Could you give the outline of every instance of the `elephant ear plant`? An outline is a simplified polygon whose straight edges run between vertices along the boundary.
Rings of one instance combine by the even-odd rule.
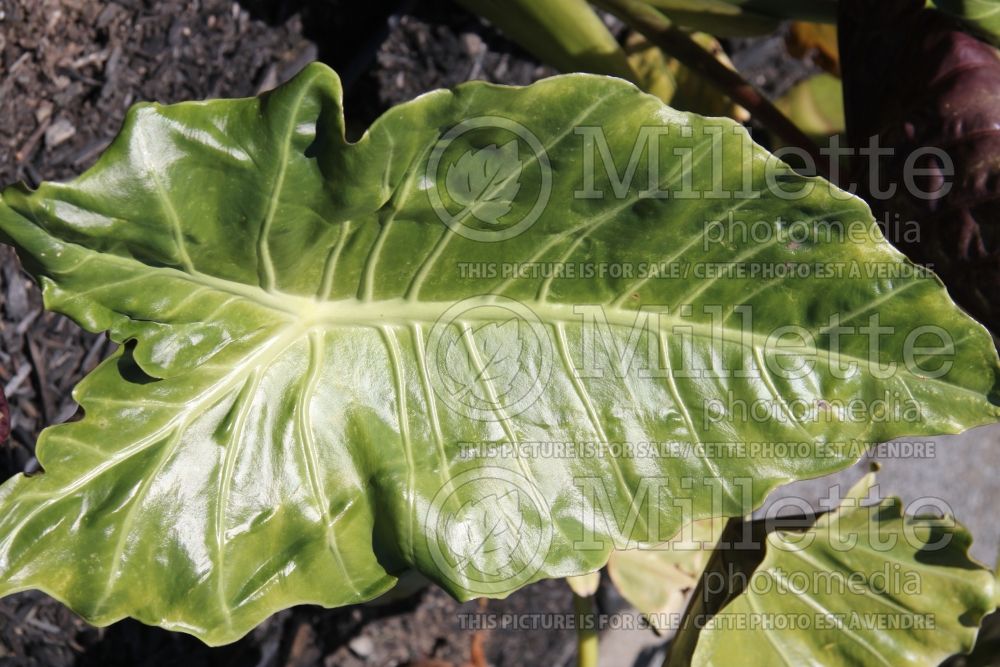
[[[606,563],[612,550],[663,542],[692,520],[745,516],[781,483],[842,470],[874,443],[906,435],[952,433],[997,420],[997,357],[989,334],[953,304],[936,278],[914,267],[883,240],[865,204],[817,178],[802,178],[754,143],[736,122],[678,112],[622,80],[569,74],[519,89],[474,83],[428,94],[386,112],[355,144],[345,140],[339,80],[318,63],[261,98],[135,107],[99,163],[72,183],[7,188],[0,202],[0,229],[43,288],[46,306],[123,345],[74,390],[85,417],[45,430],[36,447],[43,474],[15,477],[0,488],[0,594],[40,588],[99,626],[128,616],[219,644],[235,641],[273,612],[302,602],[334,607],[366,601],[392,589],[402,574],[416,570],[460,599],[503,596],[535,580],[592,573]],[[961,612],[975,624],[993,600],[989,590],[968,598]]]
[[[854,486],[834,509],[811,522],[811,517],[784,518],[778,530],[766,520],[731,524],[707,565],[671,648],[667,667],[734,664],[769,665],[773,664],[935,666],[954,654],[970,651],[977,633],[979,615],[992,608],[993,574],[967,558],[970,535],[950,517],[907,516],[898,497],[871,502],[867,498],[878,493],[873,472]],[[755,544],[757,548],[740,548],[741,544]]]

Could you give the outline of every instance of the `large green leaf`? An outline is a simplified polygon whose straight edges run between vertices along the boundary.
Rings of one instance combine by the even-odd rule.
[[[995,578],[989,570],[970,560],[967,554],[972,536],[951,517],[935,518],[904,516],[899,498],[886,499],[874,505],[864,502],[875,480],[872,473],[855,485],[836,510],[822,516],[807,531],[769,531],[761,544],[766,553],[754,568],[746,554],[730,560],[716,556],[676,639],[667,664],[673,667],[738,664],[808,666],[883,665],[887,667],[920,666],[933,667],[952,654],[971,651],[981,619],[995,608]],[[728,549],[739,550],[738,539]],[[729,599],[713,602],[712,597]]]
[[[218,643],[234,640],[275,610],[297,603],[340,605],[366,600],[392,587],[398,574],[415,568],[460,598],[504,594],[532,580],[595,571],[615,546],[670,538],[684,522],[712,515],[742,516],[779,483],[838,470],[857,458],[864,444],[907,434],[951,432],[996,420],[997,357],[988,333],[951,304],[937,279],[919,274],[879,236],[866,205],[816,179],[803,179],[769,157],[734,122],[678,113],[620,80],[573,74],[519,89],[475,83],[427,95],[387,112],[357,144],[344,141],[339,80],[328,68],[313,64],[291,82],[262,98],[136,107],[98,165],[72,183],[8,188],[0,201],[0,227],[43,286],[46,305],[126,345],[75,390],[86,418],[45,431],[36,450],[45,474],[15,478],[0,488],[0,593],[41,588],[99,625],[130,616]],[[616,164],[624,168],[643,127],[667,131],[653,160],[636,159],[634,180],[618,185],[590,155],[579,127],[603,131]],[[841,278],[735,275],[696,279],[695,270],[720,263],[744,266],[851,265],[859,271]],[[647,452],[583,446],[595,443],[803,443],[793,450],[655,448]],[[494,274],[482,262],[549,262],[595,270],[515,277]],[[853,416],[847,401],[875,402],[888,395],[920,407],[885,419]],[[906,341],[933,323],[953,342],[946,365]],[[724,403],[731,398],[768,402],[776,413],[765,419],[739,419]],[[841,325],[893,327],[873,348],[868,334],[834,337],[830,317],[839,313]],[[848,242],[829,237],[822,221],[857,223],[873,236]],[[677,263],[678,275],[667,279],[618,274],[641,263]],[[773,335],[792,323],[814,332],[798,352]],[[667,307],[662,330],[637,326],[637,308]],[[743,219],[759,223],[755,237],[715,239]],[[798,399],[817,407],[818,415],[783,418]],[[510,443],[579,443],[575,449],[509,448]],[[813,363],[796,377],[783,371],[799,361]],[[670,197],[651,197],[649,184],[663,184]],[[832,371],[850,362],[855,372],[840,380]],[[584,181],[588,160],[596,167],[592,185]],[[597,307],[608,326],[591,325]],[[777,186],[805,196],[778,197]],[[725,197],[745,184],[749,195]]]

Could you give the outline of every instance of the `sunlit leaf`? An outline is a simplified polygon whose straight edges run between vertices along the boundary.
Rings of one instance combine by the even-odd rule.
[[[338,606],[373,598],[415,569],[459,597],[501,596],[542,577],[565,577],[598,570],[614,547],[668,539],[687,521],[715,515],[743,516],[778,484],[844,468],[874,442],[903,435],[952,432],[996,420],[997,355],[987,332],[952,304],[935,278],[915,269],[879,235],[866,205],[817,179],[802,179],[749,141],[737,123],[676,112],[621,80],[577,74],[545,80],[526,89],[474,84],[435,92],[386,112],[356,144],[344,140],[340,80],[326,66],[312,65],[290,83],[260,98],[137,107],[95,167],[71,183],[12,188],[0,200],[0,228],[42,285],[46,305],[125,345],[75,388],[83,420],[46,429],[36,447],[44,474],[16,477],[0,487],[0,594],[37,587],[57,597],[97,625],[127,617],[194,634],[213,644],[233,641],[276,610],[298,603]],[[488,147],[517,142],[518,182],[509,211],[484,223],[463,200],[474,188],[449,193],[448,168]],[[840,277],[780,273],[751,275],[749,267],[838,266],[855,267]],[[639,138],[659,130],[655,159],[635,158],[631,179],[623,176],[631,156],[651,154]],[[853,223],[863,234],[846,239],[829,234],[825,222]],[[768,408],[765,418],[739,417],[742,400]],[[703,267],[746,266],[747,273],[704,274]],[[505,273],[497,263],[561,270]],[[803,345],[788,347],[787,326],[800,326]],[[753,445],[795,443],[793,450],[758,450]],[[886,404],[860,417],[848,406]],[[756,223],[756,234],[741,235],[742,221]],[[873,340],[862,328],[892,329]],[[605,147],[618,170],[603,170]]]
[[[875,479],[869,474],[848,493],[838,509],[819,518],[811,528],[803,531],[779,530],[765,534],[763,559],[752,567],[741,567],[750,560],[732,561],[717,555],[696,594],[696,602],[677,638],[668,663],[670,667],[733,664],[851,666],[856,665],[935,666],[950,655],[971,650],[981,619],[995,608],[993,573],[968,558],[971,535],[951,517],[939,518],[904,516],[900,499],[887,499],[873,505],[864,501]],[[728,550],[734,553],[750,547],[734,540]],[[695,617],[706,609],[714,610],[704,618]],[[708,601],[712,597],[721,598],[721,605]]]
[[[845,132],[845,124],[842,86],[839,79],[830,74],[822,73],[811,76],[797,84],[775,102],[776,106],[805,133],[813,137],[822,145],[826,138]]]

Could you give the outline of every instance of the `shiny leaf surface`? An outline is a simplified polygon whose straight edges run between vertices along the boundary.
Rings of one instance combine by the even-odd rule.
[[[578,575],[603,566],[613,546],[668,539],[687,521],[714,515],[742,516],[779,483],[840,469],[857,458],[865,444],[907,434],[952,432],[995,420],[996,355],[987,332],[952,305],[936,279],[918,273],[877,234],[867,206],[816,179],[803,179],[756,147],[734,122],[678,113],[620,80],[584,75],[559,76],[522,89],[475,83],[429,94],[389,111],[355,144],[344,140],[339,80],[324,65],[311,65],[292,82],[260,98],[136,107],[99,164],[72,183],[7,188],[0,202],[0,227],[43,287],[46,305],[125,345],[76,388],[84,419],[45,430],[36,449],[45,474],[14,478],[0,488],[0,593],[41,588],[99,625],[129,616],[217,643],[235,640],[277,609],[304,602],[336,607],[369,599],[391,588],[400,574],[415,569],[459,597],[501,596],[537,578]],[[461,157],[515,141],[516,193],[506,179],[476,178],[481,187],[449,193],[447,172]],[[707,274],[697,267],[853,264],[859,272],[834,281],[817,276]],[[636,159],[632,180],[602,170],[597,129],[620,171],[628,165],[643,127],[663,130],[652,159]],[[919,407],[887,419],[852,416],[847,401],[878,401],[889,394]],[[934,324],[951,343],[946,358],[926,367],[928,340],[913,346],[912,333]],[[491,272],[489,262],[593,268],[593,272]],[[856,222],[870,235],[851,242],[828,237],[820,221]],[[830,328],[833,315],[847,328],[877,321],[892,332],[835,337]],[[739,418],[737,400],[764,402],[777,410],[763,419]],[[773,238],[714,238],[754,220]],[[761,443],[799,443],[794,455],[741,448]],[[804,348],[773,334],[792,324],[803,327]],[[479,169],[500,157],[487,153],[464,164]],[[817,408],[797,417],[789,410],[795,400]],[[637,273],[642,263],[679,274]],[[800,193],[796,199],[778,196],[777,186]],[[790,219],[807,233],[788,237]],[[669,443],[645,452],[630,446]]]
[[[854,487],[837,510],[821,516],[810,529],[801,532],[779,531],[767,533],[763,560],[746,579],[735,577],[729,580],[743,585],[698,633],[694,623],[686,623],[676,645],[694,648],[693,653],[671,652],[669,666],[734,664],[844,666],[854,665],[935,666],[952,654],[971,650],[981,619],[995,608],[993,573],[968,558],[971,535],[951,518],[920,518],[904,516],[899,498],[886,499],[874,505],[864,502],[875,479],[871,473]],[[717,577],[713,594],[720,592]],[[706,595],[704,586],[695,595]]]

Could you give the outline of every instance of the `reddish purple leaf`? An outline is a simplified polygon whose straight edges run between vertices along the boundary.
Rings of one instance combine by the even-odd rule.
[[[906,228],[906,220],[919,223],[919,239],[890,233],[890,238],[915,261],[932,266],[945,282],[956,301],[995,332],[1000,332],[1000,309],[995,306],[1000,287],[1000,55],[995,48],[961,31],[953,19],[924,7],[924,0],[841,0],[840,43],[844,81],[848,138],[853,148],[868,147],[871,136],[877,137],[881,147],[894,149],[894,155],[879,158],[876,167],[868,156],[854,158],[853,179],[878,216],[894,224],[897,214],[904,225],[890,224],[890,231]],[[896,184],[896,193],[880,196],[890,184]]]

